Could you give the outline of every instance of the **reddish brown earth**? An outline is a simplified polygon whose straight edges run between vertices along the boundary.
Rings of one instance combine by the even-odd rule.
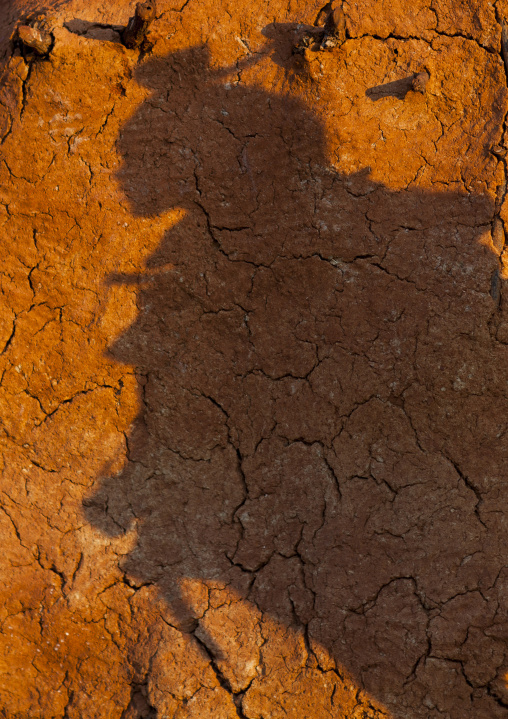
[[[0,365],[1,498],[0,717],[42,719],[232,718],[497,719],[508,716],[508,411],[508,297],[505,293],[506,164],[491,148],[503,143],[508,84],[500,44],[508,2],[484,0],[345,0],[348,40],[334,51],[291,56],[298,24],[312,23],[323,0],[249,3],[208,0],[159,0],[150,53],[125,49],[118,34],[133,12],[135,2],[69,0],[46,5],[55,44],[48,58],[23,57],[10,36],[17,23],[42,4],[0,0],[0,182],[1,262]],[[431,75],[425,95],[408,89],[412,75],[424,69]]]

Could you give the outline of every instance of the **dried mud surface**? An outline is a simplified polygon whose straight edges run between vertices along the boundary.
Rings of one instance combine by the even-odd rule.
[[[1,227],[0,400],[1,484],[0,717],[44,719],[234,718],[255,719],[500,719],[508,716],[508,482],[508,297],[505,293],[506,165],[490,148],[504,141],[508,86],[500,36],[508,8],[502,1],[345,0],[348,40],[333,52],[290,54],[298,24],[312,23],[322,2],[159,0],[150,53],[125,49],[118,31],[133,13],[134,2],[48,2],[55,44],[48,58],[23,57],[9,38],[16,23],[41,3],[0,2],[0,221]],[[431,75],[425,95],[409,90],[410,76],[425,68]]]

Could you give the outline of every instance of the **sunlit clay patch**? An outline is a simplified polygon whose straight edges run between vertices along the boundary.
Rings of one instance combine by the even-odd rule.
[[[37,0],[0,0],[0,63],[5,70],[0,89],[0,217],[2,244],[0,283],[0,537],[0,708],[9,717],[327,718],[499,719],[508,685],[508,665],[502,667],[506,626],[501,610],[508,586],[505,550],[508,353],[508,324],[503,276],[507,193],[502,143],[508,106],[501,19],[488,2],[429,2],[343,1],[347,31],[333,48],[294,47],[300,33],[312,28],[322,0],[260,3],[191,2],[160,0],[144,46],[131,50],[121,43],[122,29],[136,10],[117,0],[48,0],[57,10],[48,58],[8,43],[12,27]],[[426,93],[415,92],[411,80],[427,67]]]

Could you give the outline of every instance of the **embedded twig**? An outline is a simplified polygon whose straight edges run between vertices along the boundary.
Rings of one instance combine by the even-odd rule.
[[[320,51],[331,49],[341,45],[346,40],[346,19],[342,7],[333,8],[333,0],[330,0],[327,4],[322,7],[317,16],[313,28],[305,30],[296,43],[292,50],[293,54],[305,54],[305,50],[313,44],[317,44]]]
[[[310,48],[311,44],[317,43],[321,44],[324,36],[324,28],[311,28],[313,29],[308,29],[299,37],[292,50],[292,53],[298,55],[303,55],[306,49]]]
[[[333,0],[331,0],[323,6],[319,11],[317,16],[314,22],[314,27],[324,26],[325,23],[332,9]]]
[[[37,54],[41,56],[48,54],[52,44],[53,39],[50,33],[27,25],[22,25],[18,27],[17,32],[18,37],[23,46],[31,49]]]
[[[501,145],[496,145],[491,148],[491,153],[498,157],[498,158],[503,159],[507,156],[508,152],[507,148]]]
[[[129,21],[126,27],[122,33],[122,39],[123,43],[127,48],[132,49],[140,47],[144,42],[146,38],[146,34],[151,23],[155,19],[156,9],[154,2],[145,2],[136,4],[135,14]]]
[[[429,72],[423,71],[416,74],[413,79],[411,87],[413,91],[423,94],[425,93],[427,84],[430,78]]]
[[[342,7],[333,8],[333,0],[331,0],[319,11],[314,24],[316,26],[324,25],[324,34],[320,46],[320,50],[331,49],[340,45],[346,40],[346,19]]]

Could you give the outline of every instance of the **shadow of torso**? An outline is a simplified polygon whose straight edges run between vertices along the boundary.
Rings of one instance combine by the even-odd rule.
[[[243,697],[244,712],[272,692],[270,661],[284,645],[270,655],[263,620],[299,636],[308,667],[311,654],[323,672],[334,659],[339,680],[343,671],[397,717],[464,716],[474,704],[476,716],[498,716],[500,709],[485,687],[500,666],[497,639],[486,646],[468,634],[471,616],[481,616],[482,602],[498,602],[499,544],[505,537],[500,527],[492,535],[478,509],[482,478],[492,473],[508,447],[481,418],[498,400],[503,407],[506,382],[505,348],[490,339],[489,325],[497,308],[488,291],[497,260],[479,241],[495,211],[488,197],[417,189],[395,192],[370,178],[368,172],[341,176],[330,163],[322,123],[298,99],[235,83],[228,72],[211,70],[205,49],[197,48],[143,64],[138,78],[155,89],[123,129],[118,145],[123,162],[117,177],[135,215],[153,218],[178,207],[182,218],[162,239],[143,276],[117,275],[110,282],[138,284],[138,318],[109,348],[117,362],[135,367],[139,380],[140,411],[127,441],[127,461],[119,475],[103,477],[85,508],[87,519],[111,536],[136,528],[138,542],[121,565],[132,587],[154,584],[169,607],[172,625],[204,646],[218,666],[222,683]],[[351,706],[337,695],[332,716],[346,716],[358,696],[351,685]],[[485,650],[483,658],[463,669],[465,640],[472,642],[470,654]],[[468,592],[469,607],[456,606],[447,625],[446,609]],[[239,625],[231,608],[235,601],[249,609]],[[456,707],[446,707],[451,686]]]

